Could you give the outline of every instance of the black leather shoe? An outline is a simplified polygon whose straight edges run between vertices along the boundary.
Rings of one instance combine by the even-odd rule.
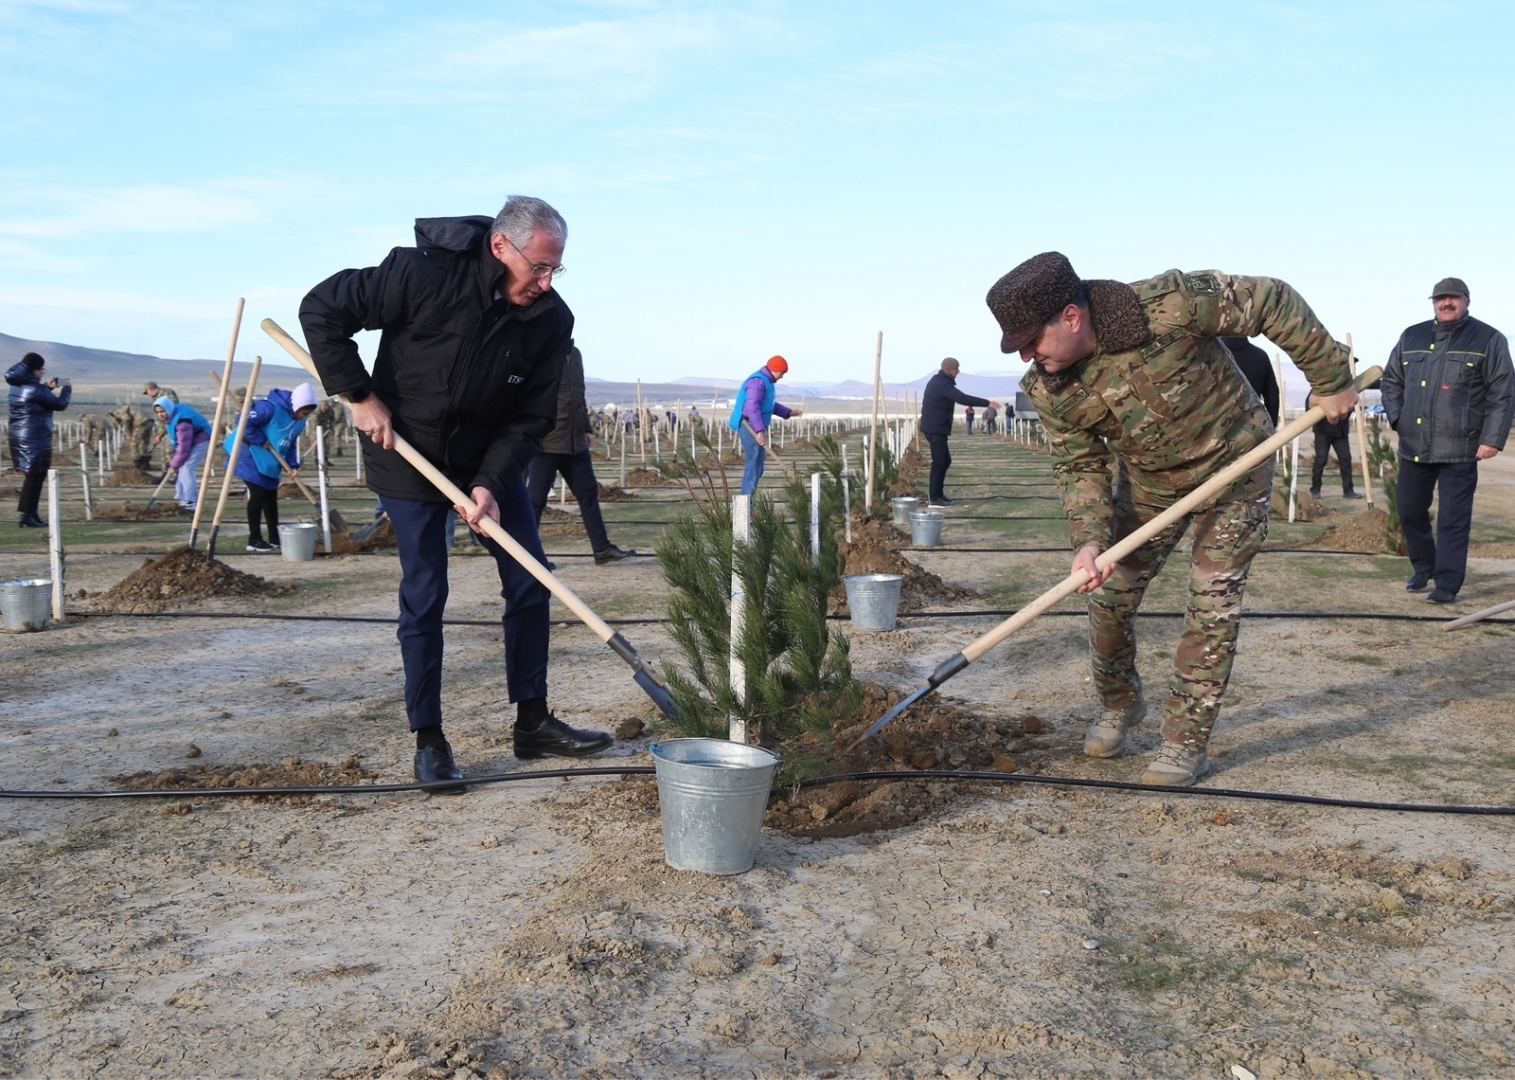
[[[1348,500],[1363,499],[1364,495],[1353,490],[1343,491],[1343,498]]]
[[[944,496],[939,498],[929,500],[928,507],[949,507],[955,504],[955,500]]]
[[[46,528],[47,526],[45,521],[35,514],[22,516],[18,527],[29,528]]]
[[[1438,604],[1447,604],[1455,602],[1457,598],[1457,594],[1448,590],[1437,587],[1427,597],[1428,601]]]
[[[594,553],[594,561],[596,565],[604,565],[625,559],[636,554],[635,549],[622,549],[612,543],[607,547]]]
[[[550,714],[535,731],[523,731],[518,725],[513,731],[513,745],[515,757],[522,760],[530,760],[550,756],[580,757],[600,752],[613,744],[614,738],[608,733],[575,729]]]
[[[1414,593],[1419,592],[1423,592],[1428,588],[1429,580],[1429,574],[1416,572],[1411,578],[1407,580],[1405,587],[1406,591]]]
[[[462,781],[463,775],[455,764],[450,746],[444,741],[439,745],[428,746],[417,750],[414,762],[414,774],[417,781],[423,783],[433,783],[445,781]],[[463,784],[453,786],[431,789],[434,794],[461,794],[467,789]]]

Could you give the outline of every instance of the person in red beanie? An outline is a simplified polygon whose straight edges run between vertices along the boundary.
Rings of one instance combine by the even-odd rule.
[[[736,397],[728,425],[740,437],[745,459],[741,495],[751,495],[755,490],[764,470],[768,441],[768,431],[774,414],[786,419],[803,415],[803,410],[788,408],[776,400],[776,383],[788,372],[789,366],[784,356],[776,355],[770,358],[763,367],[746,379]]]

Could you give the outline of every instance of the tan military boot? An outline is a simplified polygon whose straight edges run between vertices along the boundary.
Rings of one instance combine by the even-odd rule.
[[[1123,708],[1106,708],[1100,718],[1092,722],[1086,732],[1084,751],[1087,756],[1099,758],[1109,758],[1121,756],[1126,751],[1129,732],[1139,724],[1146,714],[1147,707],[1140,689],[1131,704]]]
[[[1209,770],[1209,759],[1204,747],[1178,743],[1165,742],[1163,746],[1143,774],[1140,782],[1144,784],[1183,787],[1191,786]]]

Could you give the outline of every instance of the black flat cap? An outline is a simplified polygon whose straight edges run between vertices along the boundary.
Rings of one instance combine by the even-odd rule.
[[[1442,296],[1459,296],[1465,299],[1470,299],[1469,289],[1463,280],[1455,277],[1448,277],[1440,280],[1434,287],[1430,299],[1435,299]]]

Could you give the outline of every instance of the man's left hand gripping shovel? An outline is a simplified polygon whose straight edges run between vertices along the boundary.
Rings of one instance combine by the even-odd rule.
[[[678,720],[678,711],[668,690],[654,677],[636,651],[619,633],[614,631],[581,600],[507,533],[498,523],[486,517],[481,523],[487,534],[599,637],[610,649],[633,669],[634,680],[662,712],[671,719]],[[448,479],[407,441],[396,435],[395,450],[453,503],[464,506],[472,505],[472,499]],[[319,381],[319,375],[309,354],[271,319],[263,319],[261,327],[314,378]],[[345,397],[338,397],[344,404],[348,404]]]
[[[1100,554],[1095,563],[1101,571],[1119,562],[1167,527],[1210,502],[1248,472],[1268,459],[1275,451],[1311,429],[1319,421],[1325,418],[1325,409],[1317,404],[1144,525]],[[1086,571],[1079,569],[940,665],[925,680],[846,748],[849,753],[950,678],[1090,580]],[[1353,385],[1359,392],[1378,383],[1383,369],[1375,365],[1359,374]]]

